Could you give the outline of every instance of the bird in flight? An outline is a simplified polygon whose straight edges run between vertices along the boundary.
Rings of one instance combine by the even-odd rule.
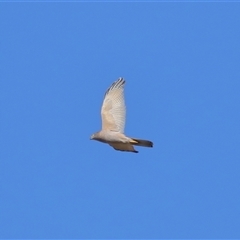
[[[112,84],[108,89],[105,94],[101,110],[102,124],[102,130],[96,133],[92,134],[91,140],[96,140],[101,142],[106,143],[113,147],[115,150],[132,152],[137,153],[139,152],[134,149],[134,145],[138,146],[149,147],[153,147],[153,143],[151,141],[134,138],[125,136],[124,132],[126,113],[126,108],[124,98],[124,88],[125,80],[122,78],[120,78]]]

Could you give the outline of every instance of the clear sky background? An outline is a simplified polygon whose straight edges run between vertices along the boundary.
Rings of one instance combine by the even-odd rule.
[[[0,174],[0,238],[10,238],[240,238],[240,45],[240,3],[60,3],[0,3],[0,10]],[[137,148],[138,154],[116,151],[108,145],[90,140],[90,135],[101,128],[100,109],[105,91],[119,76],[126,79],[125,91],[127,110],[126,135],[152,140],[155,148]]]

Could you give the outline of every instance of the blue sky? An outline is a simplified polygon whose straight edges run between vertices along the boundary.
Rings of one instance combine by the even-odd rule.
[[[239,92],[240,84],[240,3],[68,3],[0,3],[0,52],[0,106],[1,110],[0,139],[0,238],[11,238],[240,238],[240,179],[239,175],[240,163],[240,96]],[[101,128],[100,110],[105,90],[119,77],[126,78],[125,93],[127,109],[126,135],[152,140],[155,148],[137,148],[138,154],[115,151],[110,146],[90,140],[90,135]]]

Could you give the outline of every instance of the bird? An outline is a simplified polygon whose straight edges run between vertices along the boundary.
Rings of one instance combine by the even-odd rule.
[[[125,82],[124,78],[120,77],[109,87],[105,93],[103,102],[101,110],[102,126],[102,130],[91,135],[91,140],[96,140],[108,144],[116,150],[121,151],[125,151],[129,152],[138,153],[138,151],[134,149],[134,145],[138,146],[149,147],[153,147],[153,142],[146,140],[131,137],[127,137],[124,133],[125,124],[126,116],[126,109],[124,97],[124,88]]]

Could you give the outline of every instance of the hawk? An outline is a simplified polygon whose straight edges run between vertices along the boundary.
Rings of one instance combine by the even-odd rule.
[[[137,153],[139,152],[134,149],[134,145],[138,146],[149,147],[153,147],[153,142],[136,138],[128,137],[124,134],[125,121],[126,117],[126,108],[124,98],[124,90],[125,80],[122,78],[120,78],[112,84],[108,89],[105,94],[104,99],[101,110],[102,124],[102,130],[96,133],[92,134],[91,140],[96,140],[101,142],[106,143],[113,147],[115,150],[132,152]]]

